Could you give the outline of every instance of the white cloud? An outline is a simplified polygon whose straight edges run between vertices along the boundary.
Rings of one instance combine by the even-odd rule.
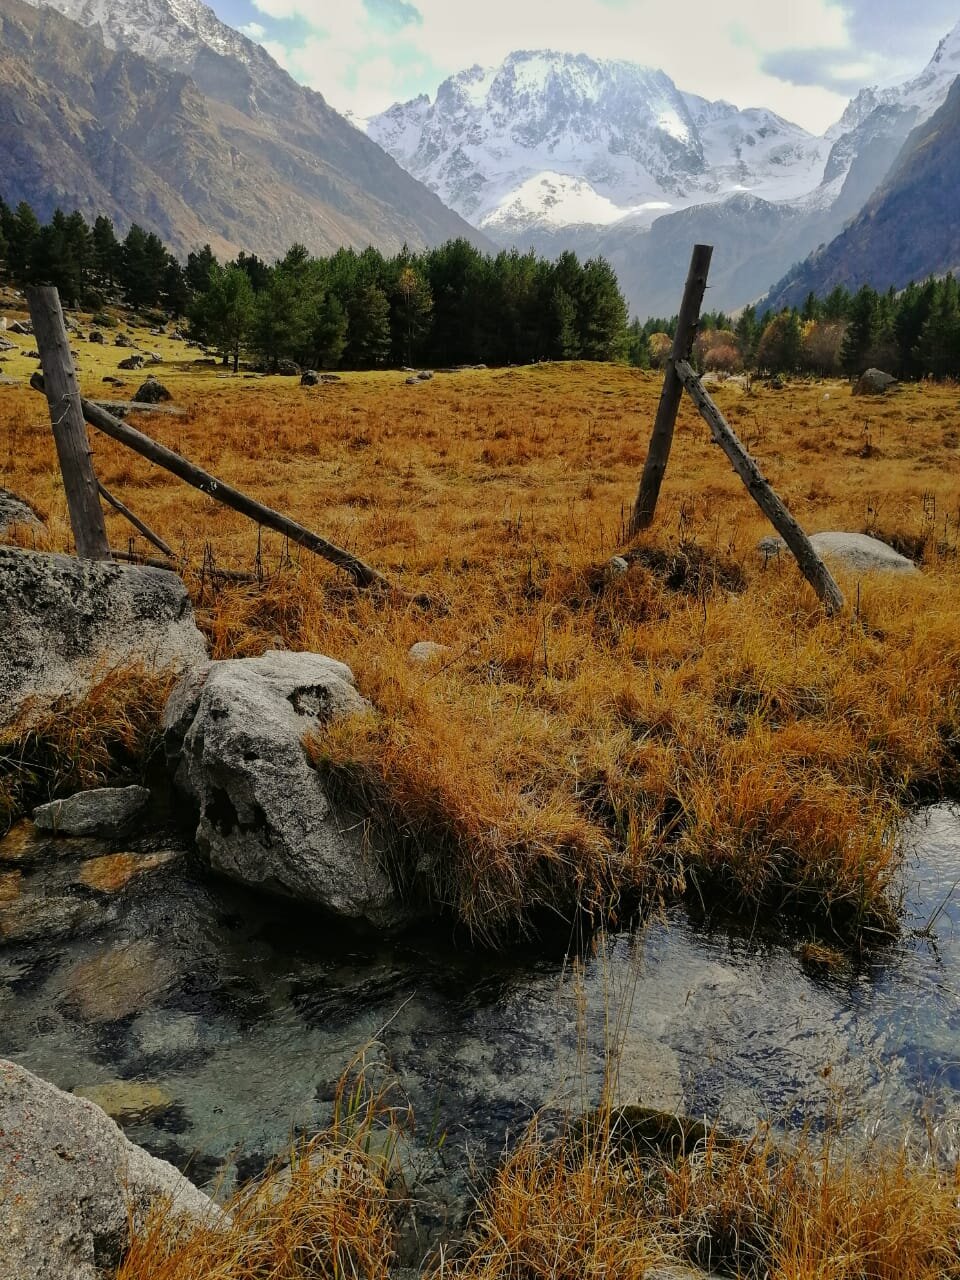
[[[251,21],[239,27],[238,30],[256,42],[262,42],[267,34],[265,27],[257,22]]]
[[[365,116],[415,92],[432,92],[441,78],[474,63],[496,64],[513,49],[547,48],[625,59],[663,68],[682,88],[712,98],[726,98],[742,106],[766,106],[819,132],[838,117],[846,97],[821,86],[792,84],[761,69],[764,58],[781,50],[818,48],[867,67],[861,53],[853,48],[845,8],[836,0],[804,0],[804,4],[770,0],[691,0],[681,18],[665,0],[579,0],[562,5],[556,0],[469,0],[413,0],[421,22],[394,20],[389,32],[359,0],[254,0],[259,9],[273,19],[298,18],[311,34],[284,46],[283,64],[298,78],[320,90],[335,107]]]

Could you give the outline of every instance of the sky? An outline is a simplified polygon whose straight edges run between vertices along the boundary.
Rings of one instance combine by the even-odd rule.
[[[819,134],[839,117],[852,94],[865,85],[895,83],[921,71],[941,39],[960,19],[960,0],[688,0],[681,14],[669,0],[415,0],[209,0],[220,17],[264,45],[295,78],[320,91],[335,109],[363,117],[425,92],[432,97],[443,78],[476,64],[495,65],[514,49],[549,49],[625,59],[665,70],[683,90],[731,101],[742,107],[765,106]]]

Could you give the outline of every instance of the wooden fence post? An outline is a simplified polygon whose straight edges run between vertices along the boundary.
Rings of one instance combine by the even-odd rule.
[[[27,290],[27,299],[41,361],[53,432],[68,505],[71,526],[78,556],[85,559],[110,560],[111,556],[81,401],[58,292],[54,287],[35,287]]]
[[[676,366],[679,379],[709,426],[714,440],[721,447],[757,504],[783,538],[801,570],[830,615],[842,612],[846,603],[838,585],[816,552],[805,532],[785,506],[741,443],[717,406],[703,387],[698,376],[687,361],[678,361]]]
[[[713,250],[710,245],[694,245],[671,354],[666,365],[664,382],[647,457],[632,512],[629,531],[630,537],[649,527],[653,520],[660,490],[670,453],[676,418],[684,389],[676,371],[677,361],[689,359],[697,329]]]

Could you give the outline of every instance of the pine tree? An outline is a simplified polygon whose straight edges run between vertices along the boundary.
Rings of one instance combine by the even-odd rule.
[[[210,245],[206,244],[199,251],[191,251],[188,255],[185,270],[185,276],[189,287],[193,293],[198,294],[205,293],[210,286],[211,271],[218,265]]]
[[[280,360],[287,359],[301,363],[311,356],[311,318],[302,275],[278,266],[272,269],[269,284],[256,295],[256,318],[254,324],[253,343],[271,368],[275,369]]]
[[[960,288],[957,281],[951,274],[942,281],[938,282],[929,315],[923,326],[917,346],[918,363],[923,372],[935,378],[943,378],[957,375],[960,371]]]
[[[92,232],[92,251],[94,275],[100,287],[111,290],[115,288],[120,275],[122,252],[120,243],[117,239],[112,221],[101,214],[96,218]]]
[[[921,336],[937,295],[938,283],[931,279],[922,284],[910,283],[900,295],[894,321],[894,331],[898,352],[897,374],[902,378],[919,378],[923,373],[919,349]]]
[[[81,296],[87,291],[93,278],[93,233],[79,209],[75,209],[67,219],[64,230],[70,249],[70,254],[76,264]]]
[[[29,263],[27,269],[27,278],[30,283],[52,285],[57,288],[64,302],[69,306],[77,305],[81,290],[81,275],[79,265],[74,255],[66,216],[57,208],[50,223],[42,227],[32,242]]]
[[[191,294],[184,271],[178,260],[169,254],[163,277],[161,291],[161,300],[165,308],[175,319],[186,314],[191,300]]]
[[[233,265],[225,268],[215,267],[209,276],[209,288],[195,299],[193,314],[209,342],[216,346],[226,359],[232,359],[233,372],[238,372],[240,354],[251,332],[255,310],[255,299],[249,277],[245,271]]]
[[[313,362],[318,369],[333,369],[339,366],[346,346],[348,323],[346,313],[335,294],[328,293],[321,296],[315,305],[310,322],[311,342],[314,357]]]
[[[25,201],[21,201],[17,206],[11,219],[7,236],[8,248],[7,253],[9,266],[12,278],[18,284],[28,283],[30,265],[34,244],[40,233],[40,225],[32,209]]]
[[[626,357],[629,364],[634,367],[645,369],[649,369],[651,365],[651,355],[649,338],[639,320],[635,319],[628,328],[626,351]]]
[[[401,267],[393,293],[393,303],[392,312],[397,340],[395,344],[401,354],[402,363],[408,366],[412,365],[414,358],[430,328],[433,309],[433,301],[428,285],[411,264],[407,263]]]
[[[579,315],[580,321],[580,343],[583,356],[589,360],[616,360],[622,353],[626,341],[627,308],[615,274],[604,258],[588,260],[584,265]]]
[[[836,285],[824,301],[821,308],[821,314],[823,319],[828,322],[836,322],[846,319],[850,309],[851,299],[848,291],[841,285]]]
[[[552,299],[552,315],[554,332],[553,349],[551,353],[555,359],[566,360],[576,359],[581,353],[578,323],[578,310],[574,300],[562,285],[557,284],[554,289]]]
[[[160,302],[167,265],[167,252],[159,238],[153,233],[149,233],[137,224],[133,224],[122,245],[120,272],[120,281],[126,300],[134,307],[156,306]]]
[[[841,363],[844,373],[851,377],[860,374],[868,367],[868,357],[877,337],[879,320],[879,296],[870,286],[863,286],[850,302],[848,324],[841,352]]]
[[[0,196],[0,272],[9,272],[9,238],[14,214],[5,201]]]
[[[389,357],[391,344],[389,300],[383,290],[375,284],[368,284],[351,300],[347,309],[348,321],[347,348],[351,363],[360,368],[370,368],[385,364]]]
[[[269,285],[271,275],[269,266],[255,254],[246,254],[242,249],[236,258],[236,265],[248,274],[254,292],[258,293]]]
[[[756,309],[753,305],[747,305],[742,311],[734,329],[743,362],[745,366],[749,367],[753,365],[762,330],[757,314]]]

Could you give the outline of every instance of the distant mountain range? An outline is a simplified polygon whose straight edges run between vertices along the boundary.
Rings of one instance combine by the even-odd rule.
[[[665,212],[722,199],[735,191],[779,199],[801,195],[818,186],[831,145],[765,109],[741,111],[727,102],[712,102],[680,90],[666,73],[637,64],[548,51],[514,52],[497,68],[473,67],[442,82],[432,102],[425,94],[368,120],[367,133],[454,209],[501,240],[534,228],[549,231],[582,224],[609,225],[625,218],[645,226]]]
[[[312,91],[296,84],[260,47],[219,21],[210,9],[194,0],[62,0],[54,7],[33,8],[19,0],[0,0],[0,193],[10,203],[26,198],[43,217],[58,204],[89,216],[104,212],[124,227],[134,220],[155,231],[181,255],[209,240],[218,252],[231,254],[243,248],[272,258],[298,240],[317,253],[331,252],[343,244],[397,251],[405,241],[415,248],[463,235],[486,247],[484,238]]]
[[[834,127],[819,138],[763,108],[744,110],[681,90],[661,71],[623,62],[545,51],[512,53],[496,69],[471,68],[442,82],[433,98],[424,95],[365,122],[366,134],[285,73],[264,49],[225,24],[200,0],[54,0],[50,8],[21,0],[0,0],[0,194],[10,203],[26,198],[44,218],[58,205],[154,229],[180,256],[208,240],[221,256],[245,249],[272,259],[298,240],[317,254],[370,243],[390,253],[464,236],[483,249],[504,246],[604,256],[614,265],[632,312],[644,316],[675,312],[692,242],[715,244],[709,305],[730,310],[762,297],[799,262],[776,296],[786,298],[819,279],[895,278],[953,265],[948,229],[953,150],[924,133],[960,71],[960,22],[919,75],[892,89],[860,91]],[[918,234],[877,232],[899,190],[910,191]],[[926,154],[938,155],[936,173],[920,163]],[[863,259],[868,242],[876,260]]]
[[[702,240],[715,244],[711,304],[732,309],[756,299],[794,263],[839,233],[884,179],[911,129],[939,107],[960,70],[960,24],[956,25],[920,75],[893,89],[863,89],[834,127],[819,139],[767,110],[743,110],[681,91],[665,73],[629,63],[545,51],[512,53],[497,69],[471,68],[443,82],[432,100],[424,95],[366,121],[367,131],[411,172],[502,245],[531,246],[550,255],[568,247],[584,255],[601,253],[615,265],[632,310],[644,315],[674,312],[691,242]]]

